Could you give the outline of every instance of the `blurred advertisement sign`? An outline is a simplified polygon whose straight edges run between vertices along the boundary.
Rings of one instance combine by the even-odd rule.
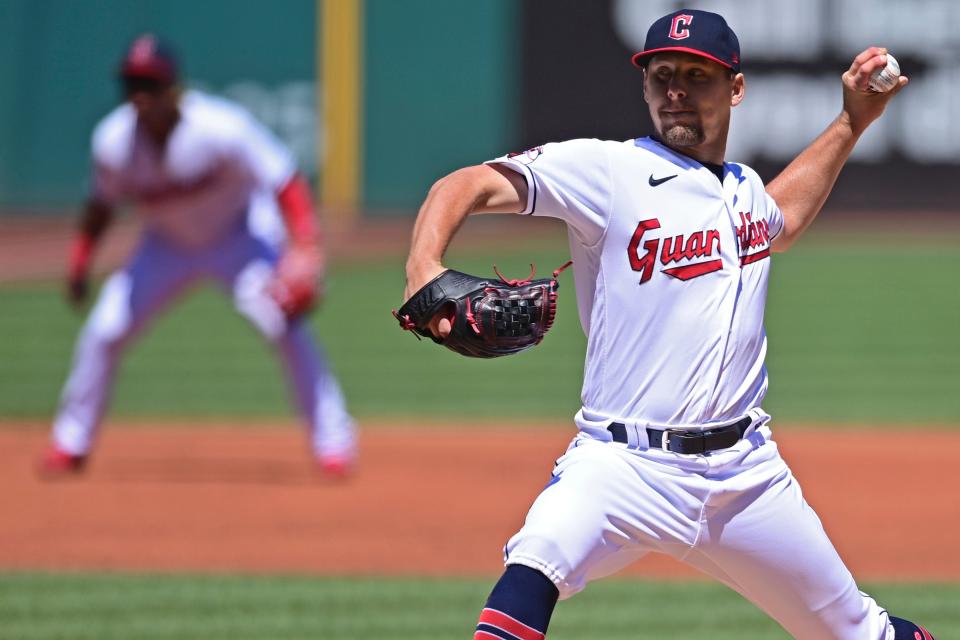
[[[325,136],[319,129],[317,97],[317,86],[316,82],[294,80],[274,84],[250,79],[246,79],[219,87],[200,81],[189,83],[198,89],[226,97],[242,105],[267,127],[289,148],[296,158],[299,170],[312,179],[316,177],[318,170],[317,148],[324,145]]]
[[[858,52],[871,45],[886,46],[897,57],[910,83],[860,141],[830,202],[851,207],[953,208],[960,186],[956,177],[960,162],[960,4],[952,0],[811,0],[802,3],[756,0],[702,0],[695,7],[722,14],[739,36],[748,97],[734,111],[727,157],[756,166],[767,179],[805,147],[838,114],[841,103],[840,76]],[[536,145],[548,139],[576,136],[627,138],[652,131],[642,98],[642,75],[629,64],[629,54],[642,49],[648,27],[656,18],[688,5],[668,0],[603,0],[587,3],[570,0],[531,0],[525,3],[523,141]]]
[[[740,38],[749,98],[737,109],[728,149],[730,157],[790,161],[839,110],[840,93],[837,79],[856,54],[870,45],[886,46],[896,56],[912,84],[890,106],[888,113],[867,132],[854,152],[854,159],[866,162],[887,161],[900,155],[919,163],[960,163],[960,43],[960,4],[953,0],[925,0],[908,3],[896,0],[812,0],[800,3],[753,0],[698,2],[698,7],[722,14]],[[610,7],[614,30],[627,48],[641,50],[649,23],[679,6],[668,0],[615,0]],[[757,122],[767,123],[765,135],[757,135]]]

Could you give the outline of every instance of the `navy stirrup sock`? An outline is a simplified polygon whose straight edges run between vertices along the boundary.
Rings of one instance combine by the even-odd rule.
[[[928,631],[916,624],[904,619],[890,616],[890,620],[895,632],[895,640],[934,640],[934,638]]]
[[[558,599],[559,592],[554,584],[539,571],[520,565],[509,565],[493,589],[481,614],[473,640],[543,640],[554,608]]]

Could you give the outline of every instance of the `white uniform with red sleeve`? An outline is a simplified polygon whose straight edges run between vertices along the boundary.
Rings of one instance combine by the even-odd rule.
[[[317,456],[352,457],[355,445],[354,422],[347,412],[341,390],[304,321],[289,321],[266,290],[285,241],[284,226],[277,207],[276,194],[296,173],[291,154],[272,134],[237,104],[190,90],[179,99],[180,118],[163,149],[138,128],[136,113],[129,104],[120,105],[100,122],[93,133],[94,197],[108,205],[133,204],[144,222],[140,244],[126,265],[107,280],[78,340],[72,367],[54,424],[54,443],[61,451],[82,456],[88,452],[108,402],[118,361],[128,343],[170,302],[198,280],[211,280],[232,298],[235,306],[279,352],[294,390],[298,410],[310,426],[312,448]]]
[[[798,638],[883,639],[890,632],[887,613],[858,589],[778,451],[761,404],[767,388],[763,319],[770,262],[770,242],[783,228],[783,217],[754,171],[734,162],[712,169],[647,137],[623,142],[576,140],[546,145],[491,161],[525,175],[529,197],[523,213],[560,218],[567,223],[581,323],[588,338],[581,407],[574,420],[580,431],[556,465],[550,482],[533,504],[522,529],[505,545],[506,563],[530,566],[553,580],[564,599],[583,589],[588,581],[613,573],[650,552],[666,553],[701,570],[746,596]],[[705,432],[735,424],[746,427],[742,437],[730,447],[699,454],[683,454],[664,449],[664,438],[651,443],[651,431]]]

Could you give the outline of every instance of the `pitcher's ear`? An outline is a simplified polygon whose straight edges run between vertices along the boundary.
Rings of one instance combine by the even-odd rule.
[[[745,98],[745,79],[743,73],[737,73],[733,78],[731,90],[731,106],[736,106]]]

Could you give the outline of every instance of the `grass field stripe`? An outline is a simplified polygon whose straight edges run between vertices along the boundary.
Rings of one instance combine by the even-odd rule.
[[[543,640],[545,636],[543,633],[526,625],[512,617],[495,609],[485,608],[481,613],[479,621],[480,624],[486,624],[503,630],[523,640]]]
[[[324,218],[331,224],[345,226],[355,218],[359,201],[361,154],[361,125],[363,108],[361,90],[361,81],[363,73],[362,48],[363,0],[317,0],[318,29],[317,71],[321,74],[317,89],[321,92],[322,124],[327,148],[318,148],[318,159],[321,169],[321,200],[328,210]]]

